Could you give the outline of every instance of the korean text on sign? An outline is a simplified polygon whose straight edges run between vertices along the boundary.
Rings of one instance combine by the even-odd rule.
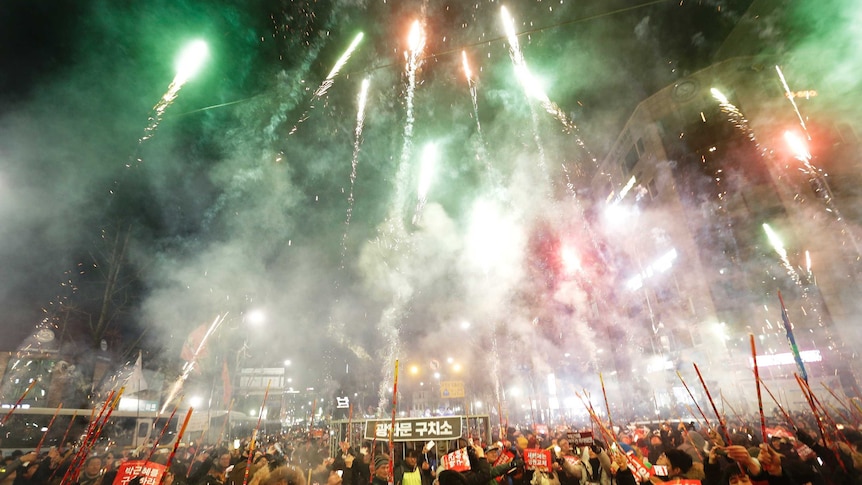
[[[365,434],[366,439],[388,439],[391,430],[393,439],[399,441],[423,441],[441,439],[453,439],[461,436],[461,422],[459,417],[449,417],[445,418],[413,418],[396,421],[393,429],[391,421],[380,420],[367,422]]]
[[[545,471],[550,470],[551,464],[552,463],[550,450],[534,449],[525,449],[523,456],[526,470],[540,470]]]
[[[442,465],[444,469],[461,472],[470,470],[470,463],[466,448],[462,448],[442,457]]]
[[[126,485],[133,479],[137,477],[141,477],[141,485],[158,485],[160,482],[165,470],[164,465],[158,463],[137,460],[133,461],[127,461],[120,465],[112,485]]]

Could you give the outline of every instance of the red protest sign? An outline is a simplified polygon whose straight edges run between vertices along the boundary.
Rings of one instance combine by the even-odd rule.
[[[551,450],[535,449],[525,449],[523,455],[526,470],[535,470],[546,471],[550,470],[552,461],[551,456]]]
[[[645,467],[641,460],[636,457],[633,453],[626,453],[626,458],[628,467],[636,477],[642,480],[654,475],[654,471],[652,471],[652,468],[648,469]]]
[[[493,464],[493,466],[496,466],[512,462],[514,458],[514,454],[506,449],[505,451],[501,452],[498,457]],[[504,476],[500,476],[495,478],[498,483],[502,483]]]
[[[507,450],[499,454],[498,458],[491,466],[495,466],[511,462],[514,458],[514,454]]]
[[[127,461],[119,466],[117,473],[112,485],[127,485],[133,479],[137,477],[141,477],[141,485],[157,485],[161,482],[162,476],[165,471],[165,466],[161,464],[139,460]]]
[[[462,448],[442,457],[442,465],[443,469],[461,472],[470,470],[470,463],[466,448]]]

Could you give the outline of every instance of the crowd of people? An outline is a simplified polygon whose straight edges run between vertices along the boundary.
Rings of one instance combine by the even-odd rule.
[[[326,432],[316,439],[299,433],[264,436],[254,447],[245,442],[237,447],[182,445],[174,456],[169,448],[146,445],[136,449],[119,450],[108,447],[93,447],[85,458],[71,445],[49,448],[43,453],[17,451],[6,457],[0,481],[13,485],[151,485],[146,476],[117,478],[122,464],[136,460],[169,466],[158,480],[165,485],[594,485],[625,485],[669,483],[735,484],[862,484],[862,433],[850,423],[829,426],[798,415],[793,425],[768,427],[767,440],[761,440],[762,429],[741,424],[705,428],[691,422],[642,424],[614,428],[596,427],[589,433],[570,434],[563,426],[541,434],[532,428],[477,431],[473,437],[444,442],[397,442],[391,451],[385,442],[336,439],[337,433]],[[458,449],[466,453],[469,470],[446,470],[444,456]],[[527,457],[538,450],[551,459],[538,466]]]

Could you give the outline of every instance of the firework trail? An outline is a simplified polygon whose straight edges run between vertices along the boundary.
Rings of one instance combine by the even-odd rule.
[[[476,160],[484,165],[491,187],[495,190],[502,190],[502,182],[500,174],[493,168],[487,156],[487,152],[485,140],[480,121],[478,107],[478,92],[476,80],[470,67],[466,51],[462,51],[462,65],[470,93],[473,109],[473,115],[476,121],[478,144],[476,152]]]
[[[507,9],[503,6],[501,12],[503,23],[509,46],[509,54],[514,66],[516,75],[528,97],[532,97],[531,90],[535,86],[535,82],[527,82],[526,79],[532,79],[521,51],[514,25],[514,20],[509,13]],[[539,156],[538,165],[547,183],[549,177],[545,161],[544,147],[539,134],[537,115],[531,103],[530,107],[531,119],[533,127],[533,138],[539,152]]]
[[[575,141],[594,165],[598,167],[598,160],[592,154],[578,134],[578,128],[556,104],[551,101],[531,72],[522,53],[515,28],[514,19],[503,5],[501,12],[504,30],[508,42],[510,58],[514,67],[516,77],[527,98],[539,101],[543,109],[550,114],[562,124],[564,133],[575,135]],[[569,197],[574,203],[575,209],[580,216],[580,223],[595,251],[606,264],[608,263],[600,247],[595,233],[583,216],[584,211],[577,196],[574,182],[566,164],[562,162],[561,167],[566,180],[566,190]],[[544,148],[540,138],[537,114],[530,103],[531,120],[532,118],[534,140],[539,151],[539,167],[545,178],[545,182],[549,182],[549,175],[545,162]],[[613,314],[613,308],[608,302],[607,296],[596,293],[596,303],[601,307],[606,308],[609,314]],[[549,191],[546,187],[546,195],[550,197]],[[595,354],[590,358],[595,363]]]
[[[418,224],[421,219],[422,212],[427,200],[427,195],[431,185],[437,162],[439,155],[436,145],[433,143],[429,143],[424,147],[420,171],[420,175],[417,193],[418,197],[417,205],[412,221],[414,225]]]
[[[196,74],[201,67],[208,56],[208,48],[205,42],[199,40],[193,42],[183,50],[177,63],[177,74],[169,86],[167,91],[153,108],[149,120],[149,125],[144,129],[144,134],[139,140],[139,144],[153,137],[158,126],[162,119],[166,110],[176,98],[180,90],[187,81]]]
[[[353,152],[351,162],[350,187],[348,197],[348,204],[345,222],[345,229],[342,237],[341,258],[340,268],[344,270],[344,262],[346,254],[348,231],[352,216],[354,204],[354,190],[357,174],[358,158],[361,145],[367,99],[367,94],[369,86],[369,79],[367,78],[362,82],[358,99],[358,105],[356,121],[354,132]]]
[[[425,45],[425,35],[421,22],[417,20],[412,24],[408,39],[408,49],[405,53],[406,61],[407,88],[405,97],[406,113],[402,149],[396,173],[395,186],[395,197],[392,205],[392,209],[376,242],[382,249],[397,254],[402,241],[406,241],[407,249],[401,254],[405,259],[397,265],[392,277],[397,278],[401,276],[400,268],[409,260],[410,244],[404,221],[404,210],[407,199],[408,178],[412,149],[414,118],[414,99],[417,82],[416,75],[419,68],[422,64],[422,55]],[[399,353],[399,346],[400,321],[405,317],[412,294],[412,289],[407,281],[402,279],[399,284],[393,285],[395,293],[394,301],[383,311],[378,327],[384,341],[382,369],[384,374],[379,386],[379,410],[383,409],[388,401],[387,394],[393,383],[393,364]]]
[[[295,108],[302,100],[301,94],[291,89],[294,85],[290,80],[295,79],[303,79],[307,77],[313,63],[318,57],[325,43],[321,42],[305,43],[308,48],[304,50],[308,54],[302,59],[300,64],[291,72],[289,78],[286,73],[281,76],[285,81],[279,85],[285,88],[279,97],[279,104],[270,118],[270,121],[264,131],[270,141],[275,141],[279,132],[278,128],[287,120],[287,112]],[[338,9],[333,8],[319,31],[325,32],[329,31],[339,22]],[[273,16],[272,20],[278,30],[277,22]],[[310,36],[311,32],[307,30],[306,34]]]
[[[408,49],[405,53],[406,59],[405,70],[408,82],[405,99],[406,111],[406,117],[403,134],[403,144],[396,177],[395,224],[403,225],[402,207],[406,200],[406,191],[409,184],[407,182],[410,165],[409,161],[412,154],[413,132],[415,119],[414,108],[414,101],[417,82],[416,74],[422,63],[422,53],[424,49],[426,40],[424,31],[418,19],[412,25],[408,39]]]
[[[801,126],[803,130],[806,134],[807,139],[811,140],[810,134],[808,132],[807,127],[799,109],[795,101],[795,97],[788,84],[782,71],[780,67],[776,65],[775,67],[778,75],[783,87],[784,87],[786,96],[790,102],[799,120]]]
[[[368,90],[370,82],[367,78],[362,82],[358,99],[358,104],[356,122],[354,133],[353,152],[351,162],[350,185],[348,196],[348,204],[345,222],[345,227],[341,242],[341,250],[340,269],[344,270],[347,248],[348,232],[354,205],[354,191],[358,162],[362,139]],[[330,314],[329,327],[329,334],[337,338],[340,344],[349,348],[360,358],[370,357],[362,348],[343,338],[343,322],[335,321]],[[337,278],[334,286],[337,290],[339,285]]]
[[[826,206],[826,211],[831,213],[841,226],[841,232],[849,238],[855,250],[857,261],[862,257],[858,243],[852,230],[848,225],[835,203],[832,192],[827,180],[827,174],[820,169],[816,167],[811,163],[812,155],[805,142],[792,132],[788,131],[784,133],[784,137],[795,156],[802,164],[816,192],[823,200]]]
[[[186,46],[181,52],[176,64],[176,73],[166,92],[152,109],[143,135],[138,141],[138,147],[147,140],[153,137],[167,109],[177,97],[181,89],[202,67],[208,56],[208,48],[206,43],[200,39]],[[41,350],[44,344],[54,341],[55,332],[60,326],[60,316],[68,304],[72,296],[77,292],[78,288],[73,279],[73,270],[64,273],[60,286],[66,290],[66,294],[59,294],[41,310],[44,315],[35,328],[35,332],[22,344],[17,353],[19,359],[28,353]],[[114,195],[120,185],[120,179],[113,181],[108,190],[109,194]],[[87,273],[87,265],[81,262],[77,264],[77,272],[79,276]],[[136,154],[129,157],[134,161],[141,162],[141,158]],[[101,228],[101,238],[105,239],[105,229]],[[132,162],[126,162],[125,167],[132,168]],[[7,378],[14,378],[10,373]],[[109,205],[114,201],[109,199]],[[12,369],[18,366],[16,362]],[[127,232],[126,243],[129,237]]]
[[[400,328],[399,324],[407,313],[407,307],[411,298],[407,293],[399,291],[396,295],[395,300],[383,313],[379,327],[387,353],[386,358],[383,363],[383,375],[379,385],[378,396],[378,413],[381,413],[389,400],[387,394],[394,379],[394,375],[393,366],[389,365],[396,360],[400,346],[399,340]]]
[[[722,92],[715,88],[711,88],[710,92],[719,103],[720,108],[728,117],[728,121],[732,124],[749,140],[754,144],[755,148],[762,157],[768,157],[768,150],[760,144],[756,137],[754,132],[750,126],[749,122],[743,113],[732,103],[728,99]]]
[[[335,78],[342,68],[347,62],[365,35],[360,32],[354,39],[342,55],[337,61],[325,79],[314,92],[311,101],[313,103],[324,96],[334,83]],[[310,111],[315,107],[312,103],[309,108],[302,114],[300,118],[289,131],[289,136],[296,133],[301,123],[308,119]]]
[[[184,383],[193,370],[197,362],[198,356],[203,349],[208,339],[219,327],[226,317],[227,313],[223,315],[217,316],[204,335],[193,355],[192,360],[188,362],[184,365],[182,374],[172,386],[162,408],[161,407],[160,413],[164,412],[181,390]]]
[[[785,247],[779,236],[774,231],[767,223],[763,223],[762,226],[767,236],[770,243],[775,251],[779,256],[783,266],[784,266],[788,273],[797,285],[801,285],[801,280],[799,275],[789,261]]]
[[[782,241],[779,237],[768,224],[764,223],[762,226],[773,248],[779,256],[782,264],[793,281],[801,290],[801,296],[803,303],[803,310],[807,316],[813,315],[817,321],[817,325],[823,330],[828,340],[833,342],[833,335],[829,328],[824,325],[823,316],[821,309],[821,303],[816,297],[812,297],[811,292],[812,285],[803,283],[803,282],[795,268],[791,265]],[[805,251],[807,278],[810,283],[813,279],[810,255],[808,251]],[[786,312],[782,303],[782,312]],[[767,321],[770,329],[772,325]],[[807,312],[804,307],[808,308]]]
[[[334,78],[349,59],[365,35],[360,32],[354,39],[333,67],[323,82],[314,93],[315,98],[319,98],[325,95],[328,90],[334,83]]]
[[[509,45],[510,56],[515,68],[515,73],[527,96],[538,101],[544,110],[550,114],[562,124],[564,132],[568,134],[575,134],[575,140],[579,147],[584,150],[593,163],[597,165],[597,160],[591,153],[582,139],[577,134],[578,128],[559,106],[550,99],[529,70],[519,44],[518,37],[514,27],[514,20],[505,7],[501,7],[501,14],[503,18],[504,29]]]
[[[475,81],[472,76],[472,72],[467,58],[466,51],[462,51],[462,63],[465,76],[467,81],[471,96],[473,108],[473,112],[476,122],[477,132],[481,134],[481,124],[479,118],[478,110],[477,89]]]

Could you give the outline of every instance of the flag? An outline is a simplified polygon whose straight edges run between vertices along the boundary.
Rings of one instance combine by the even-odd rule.
[[[232,394],[232,387],[230,377],[226,358],[223,362],[222,374],[223,388],[223,403],[226,405],[230,403]]]
[[[204,323],[192,330],[192,331],[184,342],[180,355],[182,359],[188,362],[192,362],[195,361],[196,357],[201,357],[205,354],[205,350],[201,348],[200,355],[195,355],[200,347],[207,333],[207,327]]]
[[[129,375],[126,379],[124,384],[125,390],[125,394],[130,395],[149,389],[147,383],[143,375],[142,368],[142,354],[139,350],[139,354],[135,363]]]
[[[781,307],[781,316],[786,333],[787,338],[789,342],[792,353],[800,372],[800,375],[806,383],[808,381],[808,376],[803,363],[799,350],[792,331],[792,325],[787,314],[786,308],[779,290],[778,295]]]

